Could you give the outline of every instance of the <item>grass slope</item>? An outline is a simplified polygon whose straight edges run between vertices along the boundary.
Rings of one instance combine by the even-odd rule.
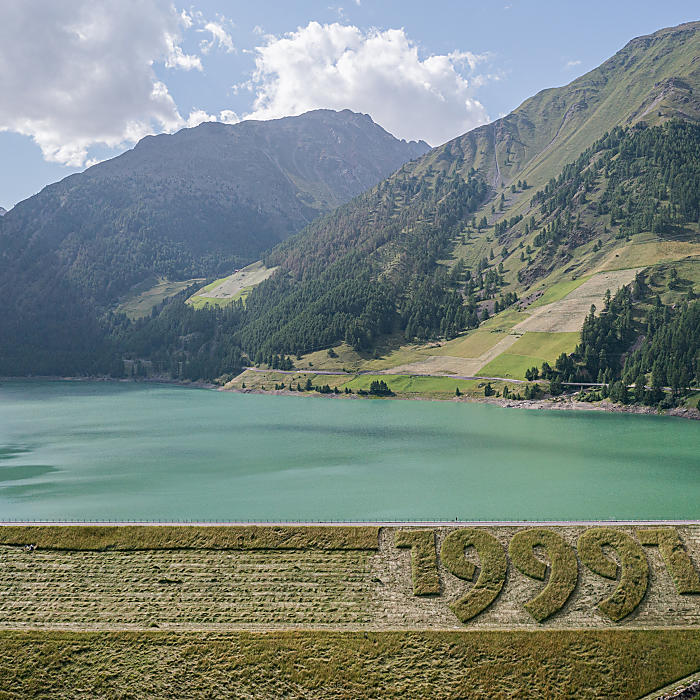
[[[218,306],[224,306],[238,299],[246,299],[254,287],[270,277],[274,273],[275,268],[268,269],[261,261],[256,261],[226,277],[216,280],[202,288],[188,299],[187,303],[198,309],[207,305]]]
[[[136,286],[128,297],[118,305],[115,311],[124,313],[132,320],[148,316],[153,308],[166,299],[175,295],[193,284],[203,281],[201,277],[183,281],[174,281],[166,279],[159,279],[154,285],[152,280]]]
[[[173,549],[230,549],[234,550],[279,549],[305,549],[348,550],[377,549],[379,528],[374,526],[266,526],[260,525],[240,526],[14,526],[0,526],[0,545],[34,545],[42,549],[69,551],[133,551]]]
[[[544,361],[553,366],[556,359],[562,352],[571,353],[580,339],[580,334],[576,332],[549,333],[545,332],[527,332],[519,339],[505,352],[479,370],[480,374],[484,376],[489,376],[524,379],[526,370],[534,366],[539,368]]]

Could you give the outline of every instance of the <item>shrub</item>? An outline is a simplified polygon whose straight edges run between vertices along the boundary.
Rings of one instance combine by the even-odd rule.
[[[395,394],[388,386],[384,380],[374,380],[370,385],[369,393],[373,395],[382,396],[391,396]]]
[[[549,389],[549,393],[553,396],[557,396],[563,394],[564,388],[562,383],[558,378],[553,378],[550,382]]]

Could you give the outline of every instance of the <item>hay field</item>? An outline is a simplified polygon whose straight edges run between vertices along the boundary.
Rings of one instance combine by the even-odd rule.
[[[386,374],[420,374],[522,378],[526,369],[546,361],[551,363],[562,350],[553,354],[556,349],[563,348],[573,350],[572,336],[579,333],[592,304],[601,309],[606,290],[610,289],[613,294],[620,287],[633,281],[637,268],[597,273],[584,281],[562,287],[562,291],[569,292],[562,299],[538,306],[534,303],[528,313],[518,313],[510,309],[504,313],[504,322],[498,323],[500,314],[487,321],[483,326],[462,338],[450,341],[429,356],[385,370]],[[527,342],[527,352],[518,350],[516,344]],[[534,341],[540,339],[543,344],[540,349]]]
[[[164,528],[142,526],[41,528],[2,526],[0,532],[0,629],[23,628],[110,630],[164,628],[175,629],[302,628],[365,629],[464,629],[450,607],[471,585],[452,574],[438,556],[439,596],[414,596],[410,551],[395,547],[396,528],[370,526],[186,527]],[[700,630],[700,595],[679,595],[656,547],[646,548],[650,580],[644,600],[622,624],[628,628],[697,626]],[[524,606],[543,586],[510,566],[505,586],[493,604],[468,622],[469,629],[540,629]],[[564,607],[543,624],[548,628],[597,628],[618,626],[598,611],[597,604],[616,589],[616,585],[579,564],[578,586]],[[700,564],[700,525],[675,528],[696,565]],[[506,552],[510,538],[524,527],[500,526],[482,529],[495,537]],[[573,549],[586,526],[551,526]],[[437,553],[448,534],[460,528],[434,527]],[[621,526],[617,530],[637,539],[634,528]],[[480,567],[478,556],[471,560]]]

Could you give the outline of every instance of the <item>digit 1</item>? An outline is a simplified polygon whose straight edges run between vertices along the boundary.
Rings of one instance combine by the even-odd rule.
[[[509,545],[509,555],[512,562],[520,572],[534,579],[544,581],[548,566],[535,556],[534,547],[544,547],[550,562],[550,571],[549,580],[540,593],[531,600],[524,604],[525,609],[538,622],[542,622],[561,609],[575,589],[578,578],[578,563],[573,548],[558,534],[552,530],[541,528],[535,528],[516,532]]]
[[[479,557],[481,569],[477,581],[467,594],[449,605],[452,610],[461,622],[465,623],[486,609],[498,596],[505,582],[507,570],[507,562],[504,548],[494,536],[475,527],[451,532],[444,540],[441,549],[441,559],[447,570],[457,577],[469,581],[473,581],[477,567],[466,559],[465,550],[469,547],[474,547]]]
[[[683,594],[700,593],[700,578],[675,528],[653,528],[651,529],[638,529],[637,534],[642,544],[648,546],[658,546],[665,565],[670,574],[678,593]]]
[[[611,596],[599,603],[598,609],[614,621],[619,621],[635,610],[645,595],[648,584],[648,563],[642,546],[630,536],[622,531],[610,528],[603,527],[589,529],[582,533],[578,540],[577,546],[580,559],[590,570],[599,575],[613,580],[617,578],[618,564],[607,556],[602,547],[610,547],[615,550],[621,562],[619,583]]]
[[[413,592],[414,596],[439,594],[440,590],[435,539],[435,534],[433,530],[412,530],[397,530],[395,537],[395,547],[400,548],[411,548],[411,554]]]

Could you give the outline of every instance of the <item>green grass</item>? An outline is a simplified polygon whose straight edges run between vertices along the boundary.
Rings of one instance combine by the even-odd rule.
[[[441,347],[434,350],[431,354],[468,358],[477,358],[489,350],[505,337],[506,332],[497,330],[492,331],[477,329],[462,337],[451,340]]]
[[[534,356],[550,362],[554,361],[562,352],[571,353],[580,339],[580,332],[565,332],[561,333],[551,332],[526,332],[515,344],[508,349],[509,354]]]
[[[132,551],[178,549],[223,549],[246,550],[273,549],[311,549],[334,550],[377,549],[379,528],[372,526],[250,526],[6,526],[0,527],[0,545],[25,545],[32,544],[41,549],[71,551]]]
[[[183,697],[319,698],[457,698],[531,697],[552,698],[637,698],[697,671],[700,666],[700,632],[696,629],[672,630],[456,631],[379,632],[375,631],[170,632],[0,631],[0,697],[103,698]]]
[[[210,291],[214,289],[226,280],[229,277],[223,277],[225,278],[220,278],[206,285],[199,290],[196,294],[201,294],[204,292]]]
[[[445,343],[442,347],[430,350],[429,354],[454,356],[468,358],[477,358],[489,350],[505,337],[508,332],[518,323],[526,319],[527,315],[512,309],[508,309],[489,319],[478,328],[460,337]]]
[[[605,264],[602,269],[606,270],[625,269],[651,266],[660,262],[680,260],[690,256],[700,256],[700,243],[689,241],[681,241],[657,239],[658,240],[637,243],[637,242],[630,243],[622,248],[611,258]]]
[[[685,405],[690,408],[694,408],[700,411],[700,392],[697,392],[690,395],[685,401]]]
[[[462,380],[449,377],[429,377],[381,374],[383,375],[360,375],[344,383],[340,388],[348,387],[355,391],[362,389],[368,391],[372,381],[384,380],[392,391],[399,395],[403,394],[410,395],[424,395],[428,396],[435,395],[454,395],[457,386],[462,393],[467,393],[476,389],[478,381],[472,380]]]
[[[256,261],[226,277],[218,279],[204,287],[188,299],[187,303],[199,309],[208,305],[221,307],[229,304],[239,299],[246,300],[253,288],[273,273],[276,268],[267,269],[261,261]],[[206,292],[210,292],[228,280],[229,284],[226,291],[228,295],[224,297],[207,296]],[[241,285],[244,281],[249,283]]]
[[[569,353],[573,351],[580,340],[580,334],[572,332],[564,333],[527,332],[507,350],[478,371],[481,376],[493,376],[520,379],[524,379],[526,370],[534,366],[539,368],[545,361],[553,365],[557,357],[563,352]]]
[[[519,312],[515,309],[509,308],[492,317],[482,324],[480,325],[479,330],[498,331],[505,331],[509,330],[518,323],[527,317],[521,312]]]
[[[193,283],[202,281],[200,278],[181,281],[173,281],[165,279],[161,279],[154,285],[153,280],[133,288],[131,295],[118,306],[116,310],[125,314],[132,320],[150,315],[152,309],[166,299],[178,293]]]
[[[534,356],[518,355],[510,353],[503,353],[483,367],[478,372],[480,376],[492,377],[500,377],[518,379],[523,379],[525,374],[526,370],[534,366],[539,367],[542,363],[542,359]]]
[[[533,309],[551,303],[558,301],[564,298],[593,275],[586,275],[572,279],[564,279],[547,287],[544,293],[527,308]],[[540,283],[540,286],[547,283]]]
[[[229,304],[234,300],[231,298],[217,298],[197,296],[193,296],[185,302],[197,309],[201,309],[207,306],[222,307]]]
[[[273,391],[275,384],[284,383],[287,390],[293,386],[295,390],[298,383],[303,387],[308,377],[314,386],[327,384],[332,388],[337,387],[342,392],[346,386],[355,393],[361,389],[368,392],[372,381],[384,380],[398,398],[411,398],[420,397],[436,399],[452,399],[455,395],[457,386],[465,397],[484,397],[483,380],[463,380],[448,376],[425,377],[421,376],[381,374],[355,375],[350,379],[345,375],[330,375],[297,373],[286,375],[271,370],[267,372],[246,371],[226,384],[226,388],[237,389]],[[520,385],[496,380],[491,382],[493,388],[502,393],[503,387],[507,385],[511,394],[521,390]],[[319,395],[306,392],[294,392],[295,395],[312,397]]]

